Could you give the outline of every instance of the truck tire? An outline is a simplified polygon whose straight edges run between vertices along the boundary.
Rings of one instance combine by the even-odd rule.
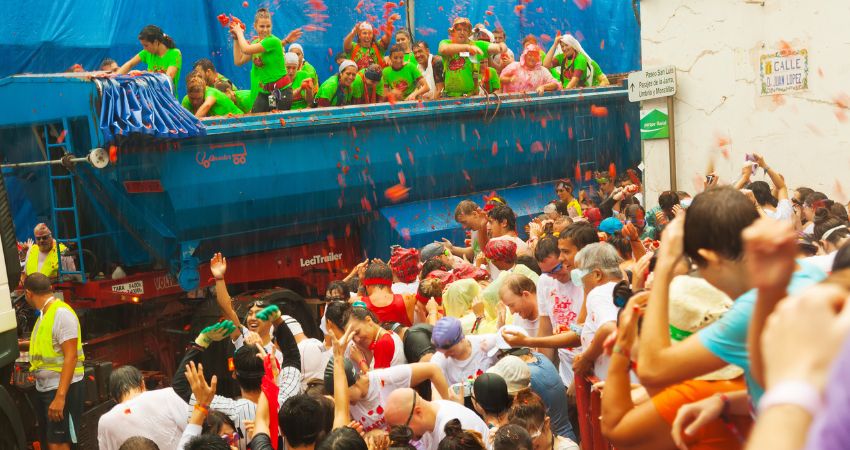
[[[4,177],[0,174],[0,239],[2,239],[3,251],[8,279],[11,290],[17,285],[20,278],[21,268],[17,247],[17,241],[12,213],[7,194]]]
[[[19,450],[23,450],[27,448],[24,430],[21,421],[20,415],[11,397],[4,386],[0,386],[0,449]]]

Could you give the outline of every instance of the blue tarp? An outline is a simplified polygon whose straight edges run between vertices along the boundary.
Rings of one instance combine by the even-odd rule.
[[[139,75],[120,75],[95,79],[101,90],[101,102],[99,126],[107,142],[113,141],[116,136],[132,133],[139,133],[165,139],[176,138],[193,137],[206,134],[205,129],[201,122],[177,102],[172,93],[170,81],[166,75],[157,73],[146,73]]]
[[[0,0],[4,18],[0,26],[0,77],[21,73],[60,73],[77,62],[87,69],[97,69],[102,59],[109,56],[122,64],[142,49],[136,35],[145,25],[156,24],[174,39],[183,56],[183,75],[187,74],[196,59],[207,57],[240,87],[249,87],[249,67],[234,67],[232,56],[232,43],[228,34],[215,18],[219,13],[233,14],[250,25],[257,6],[268,6],[274,15],[273,33],[283,38],[291,29],[324,23],[324,31],[307,31],[301,40],[307,60],[315,66],[322,80],[333,70],[333,54],[341,51],[343,39],[357,21],[373,16],[379,24],[384,21],[386,1],[377,0],[249,0],[244,3],[239,0],[32,0],[25,2]],[[640,34],[631,2],[624,0],[451,0],[409,0],[409,4],[390,10],[403,16],[396,26],[406,26],[409,18],[413,18],[414,39],[424,39],[435,52],[438,41],[446,37],[451,18],[460,15],[469,17],[473,23],[489,23],[491,29],[498,24],[506,30],[509,46],[518,53],[522,38],[528,34],[553,38],[558,31],[576,34],[586,50],[608,74],[639,69],[640,63]],[[316,5],[326,5],[327,20],[315,17]],[[180,79],[179,87],[180,97],[185,93],[185,83]],[[541,43],[548,48],[551,43],[544,37]],[[586,3],[583,9],[576,5]]]

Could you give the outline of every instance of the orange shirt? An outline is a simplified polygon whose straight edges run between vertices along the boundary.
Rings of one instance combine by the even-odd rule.
[[[735,379],[726,381],[709,381],[691,380],[669,387],[652,398],[653,405],[665,421],[672,426],[678,410],[681,406],[709,397],[717,393],[724,393],[745,390],[746,386],[743,376]],[[701,428],[694,436],[686,440],[689,450],[732,450],[743,449],[742,445],[722,421],[718,419]],[[746,437],[752,423],[749,417],[733,416],[732,422],[737,428],[741,435]]]

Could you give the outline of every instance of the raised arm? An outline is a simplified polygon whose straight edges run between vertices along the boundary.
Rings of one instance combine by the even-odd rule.
[[[554,58],[555,53],[560,41],[559,36],[556,36],[556,38],[548,51],[545,56],[542,63],[545,68],[550,69],[553,67],[555,61]]]
[[[741,175],[737,181],[733,185],[734,188],[739,190],[744,188],[750,181],[752,174],[752,166],[753,166],[751,162],[746,162],[742,168]]]
[[[444,43],[439,45],[438,52],[441,56],[452,56],[457,55],[461,53],[467,52],[471,55],[483,55],[483,52],[476,46],[472,44]]]
[[[335,336],[332,330],[328,330],[333,344],[333,356],[334,366],[333,370],[334,386],[334,403],[335,401],[333,429],[345,427],[351,421],[347,379],[344,367],[344,350],[347,346],[351,338],[351,332],[348,332],[339,339]]]
[[[219,253],[215,253],[213,257],[210,261],[210,270],[215,280],[215,286],[216,300],[221,310],[224,317],[235,325],[235,329],[231,335],[231,339],[235,340],[241,335],[242,329],[242,325],[237,315],[232,306],[232,301],[227,289],[226,283],[224,278],[227,268],[226,258]]]
[[[129,60],[122,65],[116,72],[118,74],[127,74],[130,70],[141,62],[140,58],[137,53]]]
[[[234,37],[234,47],[238,47],[243,54],[250,55],[264,53],[266,50],[264,46],[259,42],[252,44],[247,41],[244,35],[244,31],[238,24],[234,23],[231,26],[231,31]]]
[[[352,43],[355,36],[359,30],[360,23],[358,21],[354,26],[350,32],[345,36],[343,44],[343,48],[345,52],[349,53],[353,50],[353,45]]]
[[[767,173],[778,193],[777,198],[781,200],[789,198],[786,184],[782,176],[767,165],[763,156],[758,154],[753,154],[757,162]]]
[[[223,321],[210,326],[203,329],[196,339],[187,349],[172,378],[172,387],[177,395],[188,403],[192,394],[191,386],[186,376],[186,369],[192,365],[200,364],[200,360],[203,353],[211,343],[222,340],[229,334],[234,326],[232,322],[227,321]]]
[[[394,22],[402,17],[397,13],[389,16],[387,21],[386,28],[385,32],[377,43],[378,48],[385,51],[390,46],[391,40],[394,30]]]

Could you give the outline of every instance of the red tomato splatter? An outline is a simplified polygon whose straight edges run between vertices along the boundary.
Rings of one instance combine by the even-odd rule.
[[[516,142],[517,151],[523,154],[524,150],[522,146],[518,140]]]
[[[494,141],[492,144],[491,151],[492,155],[495,156],[498,154],[498,146],[497,142]]]
[[[624,123],[624,128],[625,134],[627,141],[630,141],[631,137],[631,132],[630,127],[628,123]]]
[[[464,176],[467,182],[471,181],[471,178],[466,170],[464,170],[466,169],[462,170]]]
[[[372,212],[372,208],[371,204],[368,199],[364,196],[361,199],[361,205],[364,210],[368,212]]]
[[[224,14],[219,14],[217,17],[218,21],[220,22],[221,26],[226,27],[229,25],[229,18]]]
[[[114,144],[109,147],[109,159],[112,164],[117,163],[117,148]]]
[[[569,127],[568,130],[568,136],[571,141],[573,138],[573,131],[572,127]]]
[[[612,180],[616,179],[617,171],[616,166],[613,162],[609,164],[609,169],[608,171],[610,179]]]
[[[407,152],[410,163],[412,166],[414,163],[414,159],[413,154],[410,148],[408,146],[407,148]]]
[[[591,5],[591,0],[573,0],[573,1],[577,7],[581,10],[585,10],[587,8]]]
[[[532,153],[536,153],[543,152],[544,150],[542,143],[539,141],[535,141],[531,144],[530,148],[530,152]]]
[[[581,172],[580,163],[577,161],[576,163],[574,177],[576,179],[576,183],[577,182],[581,181]]]
[[[327,235],[327,240],[329,247],[334,248],[335,248],[335,239],[332,233]]]
[[[783,40],[780,40],[780,55],[783,56],[788,56],[794,52],[794,50],[789,43]]]
[[[600,50],[604,50],[605,46],[605,41],[603,38],[600,43]]]
[[[350,170],[350,167],[346,165],[341,168],[341,170],[343,174],[347,174]]]
[[[345,230],[345,234],[346,238],[350,237],[351,231],[351,226],[350,224],[346,224]]]
[[[592,172],[589,170],[588,169],[585,173],[584,181],[590,181],[592,177]]]
[[[395,217],[390,217],[389,216],[388,221],[392,229],[394,229],[397,227],[398,223]]]
[[[633,169],[628,169],[627,171],[627,175],[628,175],[632,183],[639,186],[641,185],[641,181],[638,177],[636,173]]]
[[[403,171],[399,171],[398,174],[399,182],[401,185],[405,185],[406,183],[406,178]]]
[[[397,151],[395,155],[397,163],[401,166],[403,164],[402,159],[399,153]]]
[[[547,120],[544,118],[540,120],[541,126],[544,130],[547,126]]]
[[[249,5],[247,1],[244,1],[242,4],[243,7],[247,8]]]
[[[520,15],[521,15],[523,10],[525,9],[525,5],[516,5],[514,8],[514,10],[515,14]]]
[[[384,195],[387,199],[394,203],[400,202],[408,197],[410,189],[402,184],[397,184],[385,190]]]
[[[62,143],[64,142],[66,136],[67,130],[63,130],[57,138],[57,143],[61,144]]]
[[[284,118],[280,118],[279,121],[281,126],[286,126],[286,122]]]
[[[783,95],[781,94],[776,93],[772,95],[772,97],[773,103],[777,106],[781,106],[785,104],[785,100]]]
[[[539,35],[539,41],[545,43],[551,42],[552,41],[552,37],[549,35],[544,33]],[[541,11],[540,11],[538,12],[543,12]]]
[[[491,16],[494,15],[493,11],[487,10],[486,12],[485,10],[485,15]]]
[[[591,105],[590,110],[590,114],[595,117],[604,117],[608,116],[608,108],[603,106],[601,106]]]
[[[401,235],[402,239],[406,242],[409,242],[411,239],[410,232],[409,228],[402,228],[401,231]]]

